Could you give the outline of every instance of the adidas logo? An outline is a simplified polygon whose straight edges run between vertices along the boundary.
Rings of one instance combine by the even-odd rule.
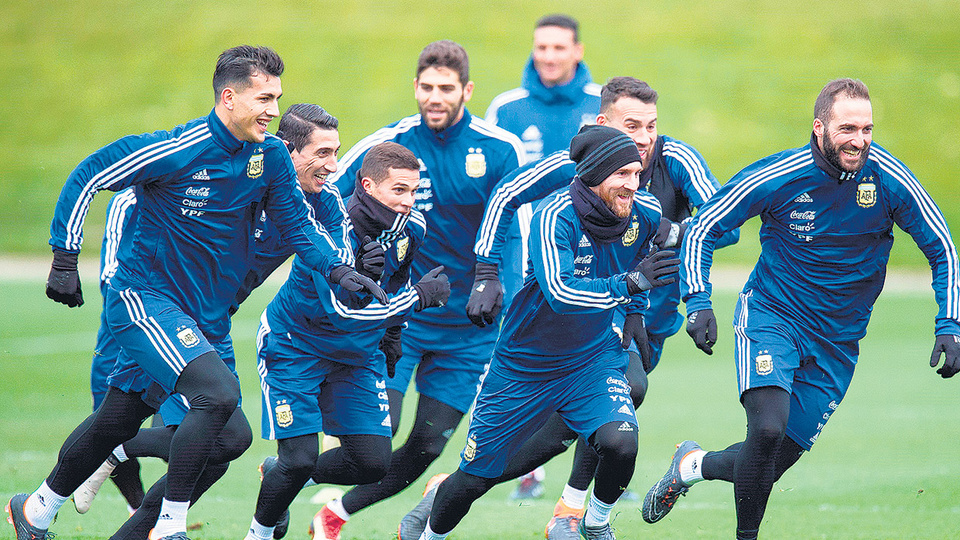
[[[582,235],[582,236],[579,242],[579,247],[583,248],[587,247],[591,247],[591,244],[589,240],[586,236],[587,235]]]
[[[630,432],[634,431],[633,425],[628,422],[625,421],[619,426],[618,431],[623,432]]]
[[[626,404],[625,404],[619,408],[621,409],[618,409],[618,412],[624,414],[629,414],[633,413],[633,409]]]
[[[812,197],[806,192],[803,193],[803,194],[799,196],[795,199],[794,200],[795,203],[812,203],[813,201]]]
[[[207,171],[207,169],[203,169],[192,176],[192,179],[197,180],[210,180],[210,177]]]
[[[387,427],[391,427],[391,422],[390,417],[388,414],[381,423],[381,426]]]

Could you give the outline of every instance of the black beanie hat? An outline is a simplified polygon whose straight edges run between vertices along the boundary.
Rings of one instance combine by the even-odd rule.
[[[584,125],[571,141],[570,150],[570,157],[576,164],[577,175],[585,185],[592,187],[600,184],[610,175],[628,163],[642,161],[635,143],[626,135],[617,129],[600,125]]]

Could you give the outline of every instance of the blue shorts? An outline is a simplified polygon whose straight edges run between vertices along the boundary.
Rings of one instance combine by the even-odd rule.
[[[775,386],[783,388],[792,395],[786,434],[806,450],[810,450],[827,421],[843,399],[853,376],[859,353],[858,341],[833,342],[805,327],[801,326],[752,300],[751,292],[740,294],[734,318],[735,350],[740,395],[752,388]]]
[[[462,452],[460,469],[470,474],[486,478],[495,478],[502,474],[507,464],[520,448],[547,420],[552,413],[558,412],[569,427],[585,439],[590,437],[598,428],[610,422],[626,422],[636,430],[637,422],[629,387],[624,374],[627,354],[618,347],[600,355],[581,368],[561,377],[544,380],[520,380],[508,371],[498,368],[497,358],[485,378],[469,426],[466,446]]]
[[[416,368],[416,388],[419,393],[437,400],[465,414],[475,399],[482,379],[490,360],[497,336],[497,332],[489,332],[470,325],[461,329],[441,328],[412,323],[402,333],[403,356],[397,363],[395,376],[387,381],[387,388],[405,393]],[[458,340],[457,333],[465,334],[462,338],[462,347],[451,351],[450,340]]]
[[[322,432],[335,436],[367,434],[391,437],[391,425],[386,387],[383,377],[368,366],[355,366],[324,359],[295,347],[286,334],[270,332],[263,319],[258,334],[258,371],[261,379],[262,401],[262,437],[269,440],[282,439]]]

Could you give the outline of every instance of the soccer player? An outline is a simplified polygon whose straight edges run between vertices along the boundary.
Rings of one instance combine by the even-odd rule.
[[[643,313],[649,288],[672,283],[679,261],[670,250],[647,252],[661,220],[660,205],[650,193],[638,191],[642,161],[634,141],[615,128],[587,125],[572,139],[570,155],[576,163],[576,175],[568,186],[558,190],[539,203],[531,226],[532,273],[506,312],[501,335],[474,409],[459,469],[427,494],[421,504],[433,503],[427,526],[420,531],[401,528],[399,538],[445,539],[477,499],[497,483],[511,457],[555,412],[599,454],[595,487],[579,531],[587,538],[614,539],[608,516],[632,476],[637,452],[637,422],[625,374],[628,358],[612,328],[613,313],[624,304],[629,313]]]
[[[326,177],[337,170],[336,157],[340,147],[337,118],[315,104],[300,103],[290,106],[280,119],[276,135],[283,140],[289,150],[298,181],[319,222],[332,235],[346,239],[347,212],[337,189],[326,183]],[[74,494],[75,501],[82,500],[87,508],[113,466],[119,470],[127,458],[148,457],[168,458],[170,441],[186,410],[181,398],[175,396],[166,400],[159,410],[166,427],[141,429],[134,438],[120,445],[107,460]],[[269,275],[294,253],[292,247],[284,243],[277,227],[262,213],[254,231],[255,257],[229,311],[232,316],[253,290],[265,281]],[[229,461],[250,444],[248,440],[240,449],[236,437],[226,437],[221,432],[220,455],[210,457],[191,499],[191,505],[226,472]],[[163,491],[159,488],[166,480],[162,479],[151,490],[144,503],[144,508],[127,521],[114,536],[113,540],[145,538],[158,514]],[[104,250],[107,254],[105,268],[116,267],[116,255],[109,256],[136,202],[127,195],[128,188],[111,199]],[[356,261],[367,271],[382,271],[383,250],[376,243],[378,253],[371,249],[361,249]],[[108,351],[115,341],[107,328],[102,325],[98,338],[98,351]],[[290,513],[284,512],[274,532],[276,539],[284,536]],[[223,358],[235,373],[235,358]],[[372,268],[378,255],[381,268]],[[245,433],[245,439],[251,438],[253,434]]]
[[[740,397],[747,419],[746,439],[720,451],[704,452],[693,440],[680,443],[666,475],[651,488],[643,503],[643,519],[652,523],[662,519],[695,482],[707,479],[734,482],[738,540],[756,539],[773,483],[811,447],[846,393],[858,359],[859,340],[863,338],[875,300],[882,289],[895,224],[910,234],[930,263],[938,311],[935,324],[936,338],[930,365],[935,368],[944,354],[944,362],[937,372],[945,379],[960,371],[960,273],[956,249],[942,213],[908,168],[872,140],[874,123],[868,89],[860,80],[836,79],[825,85],[814,104],[813,132],[809,144],[766,157],[737,173],[701,210],[687,230],[682,256],[685,274],[682,289],[688,312],[687,329],[698,348],[710,355],[717,338],[716,320],[711,305],[709,275],[716,238],[753,216],[761,215],[761,255],[739,298],[734,316],[735,348]]]
[[[601,106],[596,122],[619,130],[629,136],[637,146],[643,164],[640,185],[659,200],[663,215],[654,243],[661,247],[673,248],[681,245],[686,224],[692,214],[721,187],[698,151],[683,141],[658,133],[657,92],[646,83],[632,77],[614,77],[603,86]],[[567,151],[561,151],[518,169],[496,187],[486,210],[475,248],[477,256],[476,281],[466,310],[475,324],[491,324],[500,309],[492,292],[497,290],[497,277],[506,232],[519,207],[567,184],[576,168]],[[650,290],[650,305],[643,315],[626,318],[622,309],[614,317],[615,326],[621,330],[629,320],[631,333],[639,337],[638,343],[630,344],[630,362],[627,375],[635,408],[642,403],[648,385],[647,375],[659,362],[665,340],[680,329],[683,319],[678,310],[680,295],[679,283]],[[578,445],[570,477],[546,530],[549,539],[578,538],[578,523],[582,516],[588,488],[596,468],[597,456],[581,441]],[[508,465],[501,480],[506,481],[545,462],[566,449],[576,437],[573,432],[556,414],[525,446]],[[720,239],[718,247],[738,241],[739,230],[735,228]]]
[[[555,14],[542,17],[536,23],[533,35],[533,50],[523,72],[521,87],[504,92],[493,99],[486,113],[486,120],[518,136],[523,143],[528,163],[554,152],[568,149],[570,141],[582,125],[592,123],[600,107],[600,86],[593,82],[587,66],[583,63],[584,47],[579,38],[579,23],[567,15]],[[534,204],[525,204],[518,209],[517,216],[509,228],[507,244],[503,247],[502,284],[505,307],[522,285],[528,259],[527,242]],[[531,489],[543,490],[531,475],[515,495],[522,498],[532,495]]]
[[[382,478],[391,463],[391,421],[384,377],[393,372],[398,355],[387,357],[377,348],[387,328],[399,327],[416,311],[444,305],[451,289],[441,266],[411,285],[410,266],[422,244],[426,229],[422,213],[413,209],[415,192],[420,182],[419,163],[411,151],[391,141],[373,146],[364,156],[349,209],[353,242],[358,243],[362,237],[375,238],[385,249],[384,287],[391,300],[387,306],[372,305],[356,311],[338,302],[323,279],[296,258],[289,278],[262,315],[258,343],[262,397],[262,437],[278,442],[278,462],[264,472],[255,514],[246,540],[267,540],[273,537],[275,523],[307,481],[340,484],[369,484]],[[320,455],[317,433],[321,431],[337,437],[341,445]]]
[[[210,114],[168,131],[124,137],[89,156],[70,175],[59,198],[50,231],[54,260],[47,284],[48,297],[72,307],[83,305],[77,269],[83,221],[91,199],[99,190],[137,186],[137,210],[131,219],[137,233],[126,236],[121,248],[120,265],[107,290],[106,306],[108,326],[121,347],[121,355],[107,383],[111,386],[100,407],[66,439],[54,470],[34,494],[16,494],[8,504],[19,538],[43,538],[59,507],[120,443],[134,436],[143,420],[171,393],[180,393],[191,405],[172,440],[165,497],[153,534],[156,539],[186,539],[186,513],[195,484],[223,428],[238,409],[239,382],[221,358],[233,356],[225,331],[228,310],[250,264],[255,220],[263,208],[302,257],[341,288],[346,298],[368,290],[384,302],[383,289],[351,268],[353,258],[349,246],[341,246],[316,223],[298,185],[290,157],[279,138],[267,135],[267,126],[279,113],[277,105],[281,92],[282,59],[270,48],[239,46],[221,53],[214,75],[215,106]]]
[[[435,267],[443,265],[452,287],[449,301],[441,308],[416,312],[401,335],[387,336],[394,341],[402,339],[403,356],[397,364],[395,376],[386,380],[393,432],[397,430],[403,396],[417,368],[416,387],[420,395],[414,424],[405,443],[394,451],[388,473],[378,482],[357,486],[321,509],[322,538],[336,539],[344,522],[360,510],[400,492],[417,479],[439,455],[473,401],[497,336],[496,328],[477,328],[466,318],[465,309],[476,260],[469,248],[474,240],[487,199],[494,185],[523,162],[522,146],[516,137],[470,114],[464,105],[470,98],[475,84],[469,78],[468,53],[459,45],[447,39],[426,45],[418,57],[414,90],[419,112],[377,131],[358,142],[341,160],[341,167],[333,179],[345,195],[353,191],[362,157],[375,144],[391,140],[413,151],[420,161],[420,186],[417,191],[415,208],[422,213],[428,226],[424,243],[411,267],[411,277],[417,281]]]

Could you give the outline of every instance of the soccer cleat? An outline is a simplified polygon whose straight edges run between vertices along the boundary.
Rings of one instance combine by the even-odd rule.
[[[426,528],[436,495],[439,484],[450,475],[442,473],[433,476],[428,481],[421,501],[408,513],[402,518],[398,528],[397,536],[399,540],[418,540]]]
[[[30,524],[24,513],[24,505],[30,494],[20,493],[10,499],[5,509],[8,514],[7,521],[12,524],[15,530],[17,540],[47,540],[55,538],[55,534],[51,533],[44,529],[40,529]]]
[[[609,523],[601,526],[586,526],[583,520],[581,520],[579,526],[579,533],[584,539],[591,540],[617,540]]]
[[[78,513],[83,514],[88,511],[99,490],[120,463],[115,456],[111,453],[107,458],[93,474],[88,478],[84,482],[73,494],[73,499],[75,507]]]
[[[651,487],[644,499],[641,510],[643,519],[648,523],[655,523],[667,515],[679,497],[687,493],[690,486],[681,481],[679,468],[681,461],[687,454],[702,449],[696,442],[688,440],[678,444],[670,465],[667,471],[661,479]]]
[[[327,507],[325,504],[315,515],[309,527],[308,534],[312,540],[341,540],[340,532],[342,527],[346,522]]]
[[[545,528],[545,538],[548,540],[578,540],[580,536],[578,529],[584,511],[583,509],[577,510],[569,507],[560,499],[555,507],[553,516]]]
[[[185,532],[180,532],[158,538],[155,540],[191,540],[187,537]]]
[[[285,536],[289,528],[290,516],[289,509],[285,509],[279,518],[275,526],[273,534],[273,539],[280,540]],[[275,456],[267,456],[258,467],[261,483],[266,473],[278,464],[278,458]]]
[[[518,485],[509,497],[511,500],[536,499],[543,497],[545,491],[541,481],[536,478],[535,473],[532,472],[520,477]]]

